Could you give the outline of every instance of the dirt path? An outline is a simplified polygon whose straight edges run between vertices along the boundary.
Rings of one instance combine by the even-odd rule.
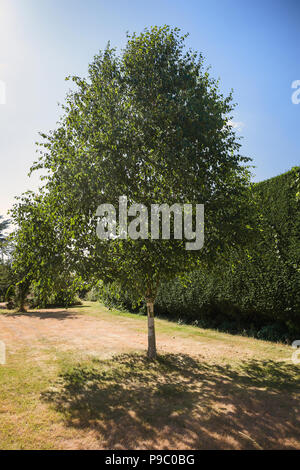
[[[133,334],[128,321],[119,321],[116,317],[114,323],[108,321],[104,319],[87,316],[70,312],[71,311],[54,309],[43,310],[28,312],[24,314],[14,314],[0,315],[0,337],[6,344],[8,350],[14,350],[21,347],[30,345],[35,348],[42,344],[52,345],[57,347],[61,350],[75,349],[90,354],[102,355],[100,357],[105,357],[115,353],[120,353],[132,350],[144,350],[146,346],[146,339],[145,334],[138,332]]]
[[[38,347],[42,344],[54,345],[62,350],[71,350],[76,349],[91,355],[99,355],[104,358],[119,353],[134,351],[145,351],[147,347],[147,335],[146,318],[136,320],[131,318],[112,316],[103,310],[103,315],[97,316],[89,316],[89,309],[84,307],[84,314],[80,314],[80,307],[68,310],[60,309],[43,309],[31,311],[24,313],[10,313],[0,316],[0,339],[6,342],[8,349],[12,350],[24,346]],[[157,346],[159,352],[180,353],[208,359],[224,357],[250,358],[254,356],[255,352],[249,348],[216,340],[212,341],[202,341],[200,337],[185,336],[175,333],[167,334],[159,331],[157,335]]]

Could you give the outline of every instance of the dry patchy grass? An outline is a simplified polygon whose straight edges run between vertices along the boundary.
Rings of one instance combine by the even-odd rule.
[[[19,314],[2,310],[0,317],[0,338],[6,340],[8,353],[7,364],[0,367],[0,449],[163,449],[300,449],[299,410],[300,367],[291,363],[291,350],[288,346],[176,324],[163,320],[156,321],[160,354],[157,362],[149,363],[143,353],[146,343],[146,317],[106,309],[94,303],[87,303],[82,307],[66,310],[56,309],[35,311]]]

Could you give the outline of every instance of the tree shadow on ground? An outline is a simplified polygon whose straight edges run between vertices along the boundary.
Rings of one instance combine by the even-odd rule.
[[[59,308],[55,306],[42,309],[33,310],[29,309],[23,312],[19,312],[13,311],[9,312],[5,312],[5,316],[15,318],[24,316],[34,318],[45,319],[54,318],[52,319],[63,320],[69,318],[75,318],[83,314],[78,312],[77,310],[82,308],[87,309],[91,307],[87,305],[75,305],[68,308],[76,308],[76,313],[72,312],[65,308]],[[0,303],[0,309],[4,309],[7,310],[6,303]]]
[[[65,417],[66,425],[85,430],[92,430],[97,436],[99,448],[132,449],[136,448],[161,449],[239,449],[300,448],[299,415],[299,402],[296,395],[299,390],[299,367],[287,364],[267,361],[250,360],[235,366],[218,364],[203,363],[187,355],[163,355],[155,362],[149,363],[145,357],[137,354],[124,354],[105,361],[93,360],[76,366],[61,374],[57,383],[41,396]]]
[[[44,311],[36,311],[16,312],[12,312],[3,314],[7,317],[14,318],[28,317],[31,318],[37,318],[42,320],[49,319],[55,319],[60,321],[62,320],[76,318],[78,317],[78,314],[76,314],[64,309],[59,310],[57,309],[53,310],[53,311],[45,309]]]

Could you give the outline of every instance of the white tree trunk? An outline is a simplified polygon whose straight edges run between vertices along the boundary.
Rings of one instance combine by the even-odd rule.
[[[148,327],[148,359],[152,360],[156,359],[156,340],[155,334],[154,313],[154,302],[151,298],[151,300],[147,299],[147,305]]]

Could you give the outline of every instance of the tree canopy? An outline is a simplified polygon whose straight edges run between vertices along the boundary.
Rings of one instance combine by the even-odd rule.
[[[39,159],[31,170],[47,170],[44,188],[32,205],[44,222],[37,222],[27,201],[16,207],[14,214],[19,223],[19,241],[23,230],[34,239],[48,237],[36,244],[29,241],[31,276],[37,271],[37,257],[47,265],[54,263],[54,253],[63,253],[68,260],[68,269],[83,277],[101,279],[107,282],[117,281],[124,288],[133,290],[150,302],[150,318],[153,313],[153,304],[159,283],[196,267],[201,263],[225,252],[227,247],[247,239],[251,230],[249,223],[249,172],[246,164],[250,160],[240,154],[240,144],[231,123],[233,109],[232,94],[224,97],[220,91],[218,81],[212,78],[204,64],[203,56],[185,48],[186,35],[182,36],[179,29],[166,26],[147,29],[140,34],[128,35],[126,48],[119,53],[109,45],[95,57],[88,69],[88,78],[71,77],[77,89],[69,92],[63,107],[63,113],[56,129],[43,136]],[[97,217],[96,213],[98,205],[109,203],[118,208],[119,196],[127,196],[129,206],[137,202],[149,208],[151,204],[205,204],[205,243],[201,251],[187,251],[183,240],[124,239],[100,240],[96,234]],[[27,221],[19,219],[25,204],[27,208]],[[39,269],[39,275],[47,279],[47,270]],[[33,244],[38,250],[38,254],[32,250]]]

